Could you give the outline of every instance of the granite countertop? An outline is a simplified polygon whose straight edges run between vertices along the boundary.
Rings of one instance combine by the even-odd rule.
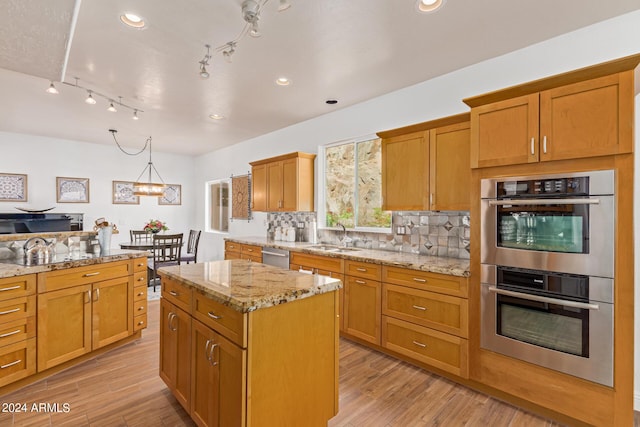
[[[111,262],[115,261],[132,259],[142,257],[146,258],[148,255],[146,251],[112,249],[101,255],[84,252],[57,254],[53,257],[51,262],[40,265],[24,265],[23,260],[0,259],[0,278],[10,277],[43,272]]]
[[[262,237],[235,237],[224,239],[238,243],[255,245],[313,254],[384,265],[394,266],[416,270],[465,277],[470,277],[469,264],[469,259],[463,259],[431,256],[401,252],[396,252],[372,249],[354,248],[355,250],[344,252],[330,252],[311,247],[315,246],[322,246],[322,244],[312,244],[308,242],[269,241]]]
[[[245,260],[226,260],[158,268],[159,273],[176,280],[215,300],[240,312],[249,312],[336,290],[342,287],[342,282],[337,279],[319,275],[305,274]]]

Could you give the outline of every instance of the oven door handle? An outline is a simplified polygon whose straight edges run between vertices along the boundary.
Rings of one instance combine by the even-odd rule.
[[[556,205],[560,204],[571,205],[594,204],[599,204],[601,199],[585,198],[566,198],[564,199],[519,199],[515,200],[511,199],[507,200],[489,200],[489,206],[515,205]]]
[[[489,286],[488,290],[497,294],[519,298],[533,301],[553,304],[576,308],[594,310],[599,310],[599,305],[597,304],[584,303],[553,298],[529,294],[501,289],[493,286]]]

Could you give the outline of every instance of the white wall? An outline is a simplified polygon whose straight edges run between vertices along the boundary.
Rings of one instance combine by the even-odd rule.
[[[0,132],[0,172],[28,174],[28,202],[0,202],[0,212],[19,212],[15,207],[38,209],[56,207],[51,212],[75,212],[84,213],[84,230],[92,230],[95,218],[102,217],[116,224],[121,233],[112,236],[112,247],[117,248],[120,241],[129,241],[129,229],[141,229],[150,218],[166,221],[171,231],[188,233],[190,228],[196,228],[194,207],[195,189],[192,157],[153,153],[154,164],[166,183],[182,185],[182,206],[158,205],[156,197],[140,197],[140,205],[128,205],[112,204],[112,180],[135,181],[148,162],[148,152],[135,156],[126,156],[114,145],[101,145],[29,135]],[[56,203],[56,176],[67,177],[90,178],[90,203]],[[144,145],[144,141],[139,141],[138,150]]]
[[[317,152],[317,146],[348,138],[360,136],[467,111],[461,99],[633,54],[640,53],[640,10],[487,61],[483,62],[390,94],[350,107],[199,157],[196,162],[196,181],[204,191],[204,182],[247,172],[249,161],[295,151]],[[230,235],[265,235],[264,216],[259,214],[252,223],[234,222],[230,228]],[[222,258],[224,235],[207,233],[203,238],[204,245],[200,248],[207,259]],[[640,356],[636,354],[635,408],[640,410]],[[204,203],[202,198],[196,198],[196,221],[203,222]],[[636,326],[636,342],[640,342],[640,327]],[[640,308],[640,294],[636,299],[636,307]],[[640,249],[636,249],[636,256],[639,256]]]

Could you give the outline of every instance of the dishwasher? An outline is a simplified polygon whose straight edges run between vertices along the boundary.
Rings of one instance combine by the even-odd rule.
[[[262,252],[262,260],[263,264],[265,264],[285,269],[289,269],[289,251],[270,247],[266,248],[263,247]]]

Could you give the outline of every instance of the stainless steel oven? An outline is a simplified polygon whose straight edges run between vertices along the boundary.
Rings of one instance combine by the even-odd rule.
[[[481,271],[481,310],[482,314],[481,335],[481,347],[499,353],[608,386],[613,386],[613,279],[607,278],[507,267],[483,264]]]
[[[518,267],[613,278],[614,264],[614,170],[577,173],[485,179],[481,181],[481,263],[486,264]]]

